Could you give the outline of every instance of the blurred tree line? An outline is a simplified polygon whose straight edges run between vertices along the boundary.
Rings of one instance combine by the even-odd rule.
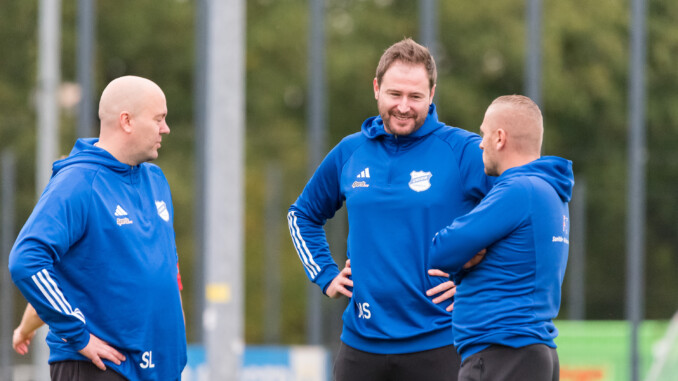
[[[543,111],[545,118],[544,154],[563,156],[573,161],[576,180],[587,183],[586,319],[624,319],[625,298],[626,160],[628,120],[629,2],[573,0],[564,2],[548,1],[543,5]],[[284,212],[304,187],[309,175],[306,133],[308,65],[308,1],[247,0],[246,105],[246,168],[245,185],[246,342],[264,342],[264,316],[269,312],[264,284],[274,271],[279,279],[281,343],[305,343],[305,312],[307,280],[289,239]],[[167,95],[171,133],[165,140],[158,161],[173,188],[177,242],[185,289],[183,293],[191,341],[196,335],[194,306],[195,134],[193,103],[194,85],[196,0],[120,0],[96,2],[95,107],[104,85],[118,76],[130,74],[148,77],[160,85]],[[647,174],[646,319],[668,319],[678,308],[678,198],[673,191],[678,181],[678,75],[678,2],[664,0],[648,2],[647,99]],[[525,33],[525,0],[495,0],[491,2],[438,1],[439,44],[436,58],[439,72],[436,100],[441,121],[477,132],[487,106],[498,95],[524,92]],[[326,51],[328,140],[323,148],[327,152],[345,135],[358,131],[363,120],[377,113],[371,82],[381,53],[391,44],[405,37],[418,38],[418,2],[409,0],[326,0]],[[0,1],[0,150],[12,149],[17,156],[17,233],[37,201],[34,186],[36,113],[35,96],[37,69],[37,1]],[[75,82],[77,0],[62,2],[62,82]],[[280,227],[272,232],[265,230],[268,167],[282,174],[277,190],[282,204],[274,206]],[[64,103],[61,110],[59,152],[67,155],[75,139],[76,105]],[[269,267],[263,251],[268,233],[276,234],[280,267]],[[342,302],[324,300],[327,321],[338,319]],[[567,316],[566,294],[560,316]],[[334,253],[340,264],[344,253]]]

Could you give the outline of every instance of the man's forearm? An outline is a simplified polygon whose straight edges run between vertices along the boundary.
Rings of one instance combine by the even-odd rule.
[[[36,311],[30,303],[28,303],[23,315],[22,319],[18,328],[19,328],[24,335],[27,335],[41,327],[44,323],[38,315]]]

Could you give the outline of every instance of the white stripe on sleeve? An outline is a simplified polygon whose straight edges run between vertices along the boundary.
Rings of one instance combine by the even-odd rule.
[[[82,312],[78,309],[73,310],[71,306],[66,299],[56,283],[51,277],[47,271],[44,269],[41,271],[46,279],[52,287],[61,301],[60,304],[62,303],[66,305],[65,311],[81,320],[85,324],[84,314],[83,316]]]
[[[297,223],[297,218],[293,211],[288,213],[288,223],[291,236],[292,236],[294,245],[300,259],[311,276],[312,280],[316,278],[320,271],[320,268],[314,260],[307,246],[305,241],[301,235],[301,233]]]
[[[85,318],[78,308],[75,312],[66,300],[61,291],[49,274],[45,268],[32,276],[32,278],[45,297],[49,300],[50,304],[59,312],[73,316],[85,323]],[[60,307],[57,306],[57,302]]]
[[[43,287],[40,280],[39,281],[37,277],[38,276],[34,275],[31,277],[41,292],[43,294],[53,307],[53,308],[59,312],[63,312],[61,310],[55,302],[51,297],[50,295]]]

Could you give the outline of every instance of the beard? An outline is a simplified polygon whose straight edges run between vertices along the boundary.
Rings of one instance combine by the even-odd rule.
[[[490,168],[486,166],[484,170],[485,174],[488,176],[494,177],[498,177],[499,175],[498,171],[494,168]]]
[[[401,136],[410,135],[419,129],[424,123],[428,114],[428,107],[422,115],[412,111],[405,113],[400,113],[395,108],[384,111],[380,110],[380,115],[383,121],[385,130],[389,133],[394,135]]]
[[[498,173],[497,165],[484,154],[483,157],[484,171],[486,175],[495,177],[499,176],[499,171]]]

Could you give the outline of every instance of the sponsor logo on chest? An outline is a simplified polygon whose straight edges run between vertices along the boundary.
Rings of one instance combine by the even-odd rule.
[[[128,213],[119,205],[117,205],[115,210],[114,215],[116,218],[116,222],[118,226],[128,225],[134,223],[131,219],[127,217]]]

